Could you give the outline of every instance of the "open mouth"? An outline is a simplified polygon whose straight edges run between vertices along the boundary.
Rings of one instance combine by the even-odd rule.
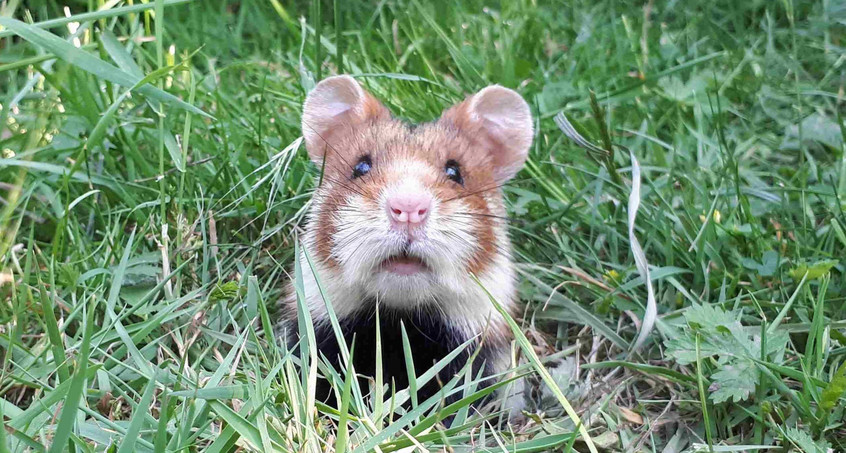
[[[381,268],[393,274],[405,276],[413,275],[428,270],[427,264],[420,258],[404,253],[391,256],[382,262]]]

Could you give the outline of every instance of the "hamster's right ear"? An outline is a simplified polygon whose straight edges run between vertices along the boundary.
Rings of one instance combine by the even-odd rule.
[[[357,127],[366,123],[390,117],[390,112],[381,103],[368,93],[350,76],[342,75],[327,78],[321,81],[307,96],[303,106],[302,121],[302,131],[310,158],[315,162],[322,162],[326,151],[331,149],[346,134],[350,133]]]
[[[513,90],[497,85],[492,85],[485,88],[444,112],[441,120],[462,131],[467,135],[476,139],[486,150],[493,166],[494,175],[499,183],[503,183],[513,177],[521,168],[526,160],[534,136],[532,115],[529,106],[523,98]]]

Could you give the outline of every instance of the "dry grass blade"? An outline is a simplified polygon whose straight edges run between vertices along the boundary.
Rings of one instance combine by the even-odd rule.
[[[635,222],[641,199],[641,168],[633,152],[629,152],[632,165],[632,185],[628,200],[628,216],[627,220],[629,244],[638,271],[646,286],[647,292],[647,300],[645,312],[637,338],[631,346],[630,351],[635,353],[644,344],[657,319],[657,305],[655,299],[654,291],[645,254],[635,233]],[[555,116],[555,123],[565,135],[582,148],[598,153],[607,154],[607,151],[591,143],[577,132],[562,111]]]
[[[635,221],[641,201],[641,168],[634,154],[630,152],[632,167],[632,187],[628,202],[628,230],[630,246],[638,271],[646,286],[647,292],[647,300],[646,309],[638,336],[631,348],[631,352],[636,352],[645,342],[654,325],[657,318],[657,307],[653,287],[646,256],[635,233]]]

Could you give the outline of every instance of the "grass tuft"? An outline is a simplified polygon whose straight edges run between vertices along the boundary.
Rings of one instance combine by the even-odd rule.
[[[281,2],[276,0],[32,1],[0,1],[0,417],[0,451],[414,451],[753,451],[773,449],[811,453],[846,450],[846,290],[845,279],[846,126],[843,116],[846,8],[838,1],[734,2],[535,1],[415,0]],[[434,397],[422,402],[378,374],[365,386],[355,378],[347,349],[342,369],[332,369],[318,352],[302,298],[303,272],[311,272],[311,258],[300,254],[299,233],[320,173],[301,149],[300,112],[305,94],[323,77],[340,72],[352,73],[400,117],[425,122],[468,94],[494,82],[516,89],[529,101],[536,118],[536,137],[526,167],[505,190],[520,281],[521,317],[513,320],[515,367],[491,387],[467,366]],[[472,410],[471,403],[525,377],[522,418]],[[298,293],[302,342],[287,346],[272,328],[288,281]],[[339,408],[314,401],[318,374],[332,380]],[[427,385],[446,361],[418,375],[408,354],[411,387]]]

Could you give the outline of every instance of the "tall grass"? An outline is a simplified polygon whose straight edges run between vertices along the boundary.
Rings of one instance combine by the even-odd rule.
[[[0,451],[234,451],[748,451],[782,449],[808,452],[843,451],[846,377],[846,289],[844,285],[846,162],[843,110],[846,5],[834,0],[767,2],[512,1],[508,2],[402,0],[327,2],[152,0],[148,2],[10,1],[0,3],[0,413]],[[309,163],[301,146],[299,116],[303,97],[320,78],[341,71],[353,74],[402,118],[428,121],[465,95],[493,82],[519,90],[534,108],[538,130],[527,166],[506,189],[523,313],[515,322],[514,368],[487,387],[467,367],[430,400],[420,401],[380,376],[362,386],[350,365],[333,370],[315,349],[313,339],[286,347],[272,331],[286,281],[299,288],[311,262],[295,262],[303,218],[320,171]],[[512,420],[500,411],[476,412],[470,405],[496,389],[514,387],[520,378],[527,383],[523,416]],[[318,375],[332,381],[340,407],[328,407],[313,398]],[[414,388],[434,379],[443,363],[409,380]],[[654,290],[655,315],[650,315],[646,277]]]

